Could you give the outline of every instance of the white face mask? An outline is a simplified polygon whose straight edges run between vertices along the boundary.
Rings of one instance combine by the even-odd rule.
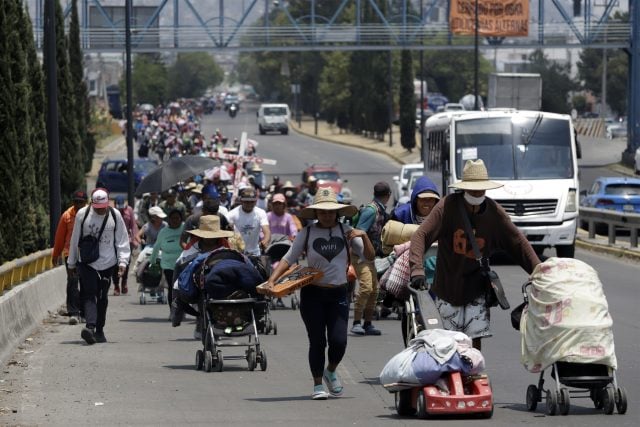
[[[467,192],[464,193],[464,198],[470,205],[477,206],[483,203],[485,199],[485,196],[475,197],[472,196]]]

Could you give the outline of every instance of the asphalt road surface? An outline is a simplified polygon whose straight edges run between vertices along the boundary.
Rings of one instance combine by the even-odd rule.
[[[111,297],[105,331],[109,343],[87,346],[80,338],[81,326],[68,326],[62,317],[50,317],[38,332],[21,346],[0,373],[0,425],[226,425],[349,426],[423,425],[426,421],[396,416],[393,397],[380,386],[377,378],[385,363],[403,348],[399,321],[392,319],[375,322],[384,334],[378,337],[350,337],[346,356],[338,371],[345,386],[345,397],[323,401],[311,401],[312,384],[307,363],[307,339],[299,312],[289,309],[271,311],[279,334],[261,336],[260,341],[267,354],[267,371],[248,371],[243,348],[224,348],[224,372],[205,373],[194,369],[195,352],[201,345],[192,338],[193,323],[190,319],[174,329],[168,321],[168,306],[150,303],[140,306],[136,293],[127,296]],[[520,334],[511,328],[508,311],[492,309],[493,337],[484,341],[483,350],[493,390],[495,410],[492,420],[438,419],[427,421],[434,426],[482,425],[491,426],[533,425],[550,426],[635,426],[640,424],[636,402],[640,393],[638,306],[640,302],[640,266],[636,263],[595,254],[578,249],[575,256],[596,268],[603,283],[614,325],[619,384],[627,388],[629,407],[627,415],[605,415],[594,409],[590,399],[573,399],[569,416],[546,417],[544,401],[533,414],[525,407],[525,393],[528,385],[536,382],[539,376],[527,372],[520,363]],[[260,142],[257,153],[278,160],[278,166],[267,172],[298,178],[304,161],[336,161],[356,194],[367,194],[375,181],[391,178],[398,166],[375,154],[343,148],[291,134],[287,136],[256,136],[255,115],[241,113],[234,121],[220,115],[205,119],[205,133],[209,136],[217,126],[230,138],[244,130]],[[521,302],[520,288],[527,275],[517,266],[501,265],[495,267],[505,285],[512,307]],[[369,199],[361,195],[356,203]],[[554,384],[547,374],[547,385]]]

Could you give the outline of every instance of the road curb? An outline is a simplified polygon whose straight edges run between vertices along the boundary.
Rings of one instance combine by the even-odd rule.
[[[640,252],[635,251],[624,248],[613,246],[606,245],[595,243],[581,239],[582,238],[576,238],[576,246],[582,249],[588,250],[593,252],[602,253],[615,256],[617,257],[630,259],[636,261],[640,261]]]
[[[339,145],[346,146],[358,149],[362,149],[368,151],[372,151],[381,154],[385,155],[395,161],[402,165],[407,164],[406,161],[391,153],[385,150],[379,149],[375,147],[365,147],[359,144],[352,144],[347,142],[331,139],[303,131],[294,127],[289,128],[297,133],[301,135],[331,143]]]

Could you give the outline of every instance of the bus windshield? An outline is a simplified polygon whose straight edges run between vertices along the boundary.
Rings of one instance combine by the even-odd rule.
[[[490,178],[500,180],[531,179],[569,179],[574,177],[574,171],[571,144],[570,126],[568,121],[546,117],[541,114],[536,117],[507,117],[461,120],[455,123],[455,136],[452,142],[455,146],[456,175],[458,179],[462,179],[462,172],[464,164],[467,160],[482,159],[486,165]]]

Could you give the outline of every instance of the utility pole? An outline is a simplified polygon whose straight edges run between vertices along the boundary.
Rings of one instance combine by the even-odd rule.
[[[474,110],[479,110],[479,104],[478,100],[479,90],[479,78],[478,74],[479,62],[479,27],[478,29],[479,21],[478,13],[479,9],[478,4],[478,0],[475,0],[475,14],[474,37]]]
[[[131,52],[131,24],[132,0],[125,0],[125,40],[126,84],[126,98],[127,102],[126,123],[127,168],[128,180],[128,206],[135,207],[134,192],[134,165],[133,142],[133,133],[132,112],[133,108],[132,101],[132,75]]]
[[[55,17],[55,10],[56,0],[46,0],[44,12],[44,26],[46,58],[47,59],[46,68],[46,88],[48,104],[47,106],[46,125],[48,145],[49,191],[50,244],[54,243],[56,229],[61,213],[60,165],[59,148],[59,127],[58,123],[57,82],[56,38]]]

